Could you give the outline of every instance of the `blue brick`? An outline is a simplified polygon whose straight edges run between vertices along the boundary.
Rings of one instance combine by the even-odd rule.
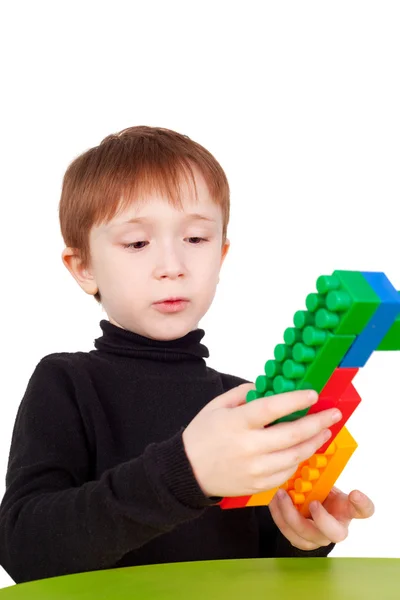
[[[374,272],[362,272],[362,275],[381,300],[381,303],[364,329],[357,338],[342,361],[340,367],[346,368],[355,367],[363,367],[384,337],[392,325],[396,318],[400,313],[400,297],[398,292],[393,286],[384,273]]]

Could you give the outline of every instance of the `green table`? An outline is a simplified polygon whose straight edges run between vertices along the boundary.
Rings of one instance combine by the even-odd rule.
[[[0,590],[0,600],[64,600],[68,599],[85,600],[127,599],[206,600],[320,600],[400,600],[400,559],[340,558],[313,558],[309,559],[252,559],[194,562],[131,567],[63,576],[15,585]]]

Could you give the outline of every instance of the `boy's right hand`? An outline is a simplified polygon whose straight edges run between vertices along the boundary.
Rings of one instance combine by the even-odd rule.
[[[264,427],[282,417],[315,404],[318,398],[316,393],[309,390],[286,393],[262,398],[246,403],[246,395],[249,390],[254,389],[254,385],[246,383],[236,387],[212,400],[200,411],[183,432],[183,443],[195,476],[204,494],[209,497],[227,497],[251,495],[277,487],[286,482],[296,471],[299,464],[313,455],[331,435],[329,428],[343,417],[339,410],[332,409],[306,416],[291,422],[282,422],[269,427]]]

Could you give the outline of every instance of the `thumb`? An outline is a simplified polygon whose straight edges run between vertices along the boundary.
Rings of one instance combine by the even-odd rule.
[[[207,404],[207,408],[209,408],[212,410],[218,408],[233,408],[242,405],[246,403],[246,397],[248,392],[255,389],[254,384],[250,383],[245,383],[237,386],[217,397]]]

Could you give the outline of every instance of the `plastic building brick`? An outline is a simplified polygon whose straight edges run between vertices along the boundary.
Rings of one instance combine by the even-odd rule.
[[[242,508],[246,506],[249,501],[252,497],[251,495],[247,495],[249,496],[231,497],[227,497],[223,499],[220,503],[220,507],[224,509]]]
[[[380,343],[377,348],[377,351],[396,351],[400,350],[400,314],[394,323]]]
[[[335,270],[331,275],[320,276],[316,282],[316,291],[309,294],[305,301],[306,308],[295,312],[293,319],[293,324],[284,331],[282,342],[275,346],[273,356],[264,364],[264,373],[256,377],[255,388],[248,393],[246,401],[250,402],[260,398],[300,389],[315,389],[319,394],[319,400],[314,406],[288,415],[278,420],[270,426],[281,421],[293,421],[309,413],[314,413],[335,406],[339,407],[343,414],[342,420],[331,428],[332,437],[310,460],[309,467],[316,476],[314,463],[326,463],[318,477],[318,484],[299,483],[306,464],[302,465],[296,476],[282,486],[289,490],[295,505],[305,514],[309,503],[316,493],[322,502],[357,446],[344,426],[362,400],[351,382],[357,373],[366,363],[374,350],[385,351],[400,350],[400,292],[396,291],[384,273]],[[238,499],[224,498],[220,504],[221,508],[231,508],[247,506],[268,505],[278,488]],[[327,458],[333,447],[340,459]]]
[[[363,330],[380,304],[380,298],[372,288],[360,272],[344,271],[335,271],[331,276],[322,276],[317,279],[317,284],[318,297],[322,296],[321,301],[325,306],[322,307],[328,311],[324,315],[325,319],[338,322],[333,332],[341,335],[352,334],[359,335]]]
[[[314,500],[324,501],[357,447],[357,443],[344,426],[337,435],[334,441],[330,443],[326,449],[315,454],[309,459],[301,463],[292,478],[280,487],[284,489],[289,493],[296,508],[306,517],[310,516],[309,509],[309,504]],[[279,487],[250,496],[240,498],[240,503],[229,503],[230,498],[224,499],[225,504],[221,503],[221,508],[237,508],[268,505]]]
[[[285,487],[291,497],[293,502],[303,516],[310,517],[309,504],[313,501],[317,500],[323,503],[357,447],[357,444],[345,426],[343,427],[334,440],[323,453],[314,454],[309,460],[302,463],[299,476],[295,478],[293,484]]]
[[[362,274],[371,287],[380,298],[380,304],[372,317],[340,365],[344,367],[363,367],[373,352],[377,347],[393,324],[399,312],[400,302],[400,296],[387,278],[385,274],[381,273],[362,273]]]
[[[252,495],[249,499],[246,504],[247,507],[252,506],[268,505],[272,499],[276,492],[278,488],[274,489],[272,489],[265,492],[261,492],[257,494]]]
[[[340,397],[343,392],[347,389],[352,382],[359,370],[358,368],[346,368],[340,367],[335,370],[319,396],[320,398],[330,396],[335,396]],[[319,401],[312,407],[310,408],[314,408],[318,407]]]
[[[308,414],[311,414],[333,408],[338,408],[342,413],[342,419],[329,428],[332,434],[331,438],[322,446],[317,451],[317,453],[325,452],[332,440],[334,440],[340,431],[347,422],[350,417],[361,402],[361,398],[352,384],[350,384],[340,396],[333,394],[329,395],[325,395],[324,390],[321,394],[316,404],[312,406]]]

